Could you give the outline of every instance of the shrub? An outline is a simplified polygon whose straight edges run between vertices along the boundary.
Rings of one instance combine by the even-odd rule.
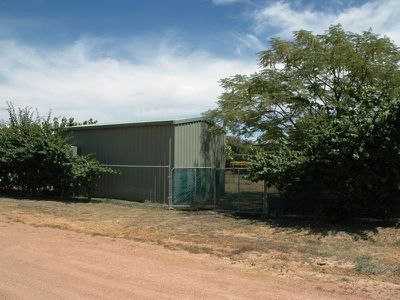
[[[97,178],[103,173],[114,173],[114,171],[103,166],[97,161],[87,156],[77,156],[73,154],[69,138],[65,131],[66,127],[72,124],[71,119],[61,118],[51,118],[51,113],[45,118],[40,117],[37,111],[27,108],[15,110],[10,102],[8,106],[9,120],[0,125],[0,189],[4,191],[17,190],[29,193],[51,193],[63,197],[69,194],[83,192],[90,198],[92,188]]]

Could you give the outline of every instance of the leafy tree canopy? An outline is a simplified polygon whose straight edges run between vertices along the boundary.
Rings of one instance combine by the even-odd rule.
[[[263,179],[276,186],[290,199],[304,209],[304,204],[311,201],[310,208],[330,213],[387,216],[400,206],[400,137],[399,133],[400,123],[400,53],[399,48],[386,37],[380,36],[369,31],[359,34],[344,31],[340,25],[332,26],[323,34],[316,35],[308,31],[302,30],[295,32],[293,40],[272,39],[270,49],[260,53],[260,71],[251,75],[238,75],[220,80],[225,91],[219,99],[217,109],[208,112],[208,116],[234,134],[253,137],[264,145],[264,150],[253,158],[252,176],[255,180]]]
[[[224,125],[235,134],[258,137],[259,140],[266,142],[298,134],[307,118],[319,116],[335,117],[357,106],[354,94],[365,87],[372,87],[384,97],[398,98],[400,90],[399,49],[386,37],[382,37],[369,31],[359,34],[344,31],[340,25],[330,27],[325,34],[315,35],[311,32],[303,30],[295,32],[293,40],[288,41],[277,38],[271,40],[271,48],[260,53],[260,71],[251,75],[238,75],[220,80],[225,91],[218,100],[218,108],[208,113],[209,117]]]
[[[254,148],[251,142],[243,139],[241,137],[235,136],[228,136],[230,135],[226,136],[226,146],[225,144],[226,152],[226,160],[228,163],[232,161],[244,161],[248,160],[250,155],[251,156],[254,152]]]
[[[19,191],[31,193],[54,193],[60,196],[70,193],[84,193],[90,197],[92,188],[99,176],[105,173],[115,173],[114,171],[103,166],[97,161],[87,156],[74,155],[72,151],[69,136],[65,133],[65,128],[77,124],[72,118],[52,118],[50,113],[44,118],[30,108],[25,108],[16,110],[11,103],[8,103],[9,120],[0,125],[0,191]],[[94,122],[92,119],[87,122]]]

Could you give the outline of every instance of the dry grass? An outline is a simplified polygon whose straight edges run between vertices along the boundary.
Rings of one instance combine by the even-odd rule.
[[[324,276],[330,280],[335,280],[344,282],[351,281],[355,278],[371,278],[400,285],[400,229],[393,227],[375,227],[371,225],[346,226],[312,225],[305,222],[277,220],[271,221],[235,217],[210,211],[191,212],[187,211],[169,211],[165,207],[155,204],[130,202],[113,200],[95,201],[88,203],[68,203],[53,201],[19,200],[2,198],[0,202],[0,217],[11,222],[21,222],[37,226],[44,226],[71,230],[88,234],[129,239],[157,244],[172,249],[181,249],[196,253],[206,253],[230,259],[233,263],[242,262],[257,268],[267,269],[277,274],[313,278]]]

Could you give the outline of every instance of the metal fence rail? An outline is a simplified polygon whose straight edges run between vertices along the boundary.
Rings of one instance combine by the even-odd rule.
[[[202,168],[173,168],[171,174],[171,193],[172,199],[171,203],[173,207],[213,207],[214,203],[214,199],[215,187],[214,183],[215,173],[215,169],[206,167]]]
[[[120,174],[107,174],[101,177],[94,191],[94,196],[104,198],[114,198],[135,201],[148,201],[166,204],[171,208],[202,208],[241,212],[263,212],[265,208],[265,201],[266,191],[264,187],[264,182],[254,182],[249,179],[249,168],[231,168],[219,169],[208,167],[176,168],[171,169],[167,166],[105,164],[105,166],[115,169]]]
[[[264,204],[265,195],[264,182],[253,182],[248,177],[249,173],[249,169],[243,168],[217,169],[213,168],[174,168],[171,173],[171,206],[178,208],[186,207],[195,208],[212,208],[216,209],[243,212],[261,212],[265,209]]]
[[[216,169],[216,184],[217,190],[216,201],[217,203],[216,208],[223,210],[226,210],[242,212],[254,212],[263,211],[264,207],[264,197],[265,193],[264,188],[264,181],[254,182],[248,178],[249,173],[249,169],[243,168],[230,168],[228,169]]]
[[[166,204],[168,204],[169,180],[169,166],[134,165],[108,164],[103,165],[118,171],[118,174],[108,174],[101,176],[94,191],[94,196],[105,198],[114,198],[135,201],[148,201]]]

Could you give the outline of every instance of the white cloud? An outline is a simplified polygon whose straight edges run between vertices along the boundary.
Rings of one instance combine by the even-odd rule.
[[[166,119],[198,115],[204,111],[215,106],[215,101],[222,91],[218,84],[219,79],[239,73],[249,73],[255,71],[257,66],[254,59],[245,60],[223,59],[201,51],[188,52],[185,47],[175,42],[162,42],[155,45],[151,43],[146,45],[143,41],[134,41],[124,45],[119,44],[112,50],[105,50],[105,44],[113,42],[84,38],[71,45],[62,48],[49,50],[29,47],[13,40],[0,40],[0,119],[7,117],[4,109],[6,100],[14,101],[15,105],[37,107],[43,114],[52,109],[54,115],[71,116],[81,120],[92,117],[104,122],[119,121]]]
[[[266,48],[266,45],[255,36],[256,35],[250,34],[246,34],[244,35],[237,35],[236,37],[240,43],[241,44],[236,47],[238,47],[236,51],[238,55],[241,51],[241,47],[244,47],[256,52],[260,51]]]
[[[377,33],[384,34],[399,44],[400,42],[400,24],[399,20],[400,12],[400,1],[396,0],[384,0],[386,1],[373,0],[359,6],[354,6],[335,13],[316,10],[312,8],[306,8],[302,10],[295,10],[288,2],[282,1],[268,5],[254,13],[254,27],[257,34],[261,34],[274,31],[274,35],[284,38],[288,38],[292,36],[292,32],[301,29],[311,30],[316,33],[321,33],[325,30],[332,24],[342,24],[345,30],[349,31],[358,32],[364,31],[370,28]]]

